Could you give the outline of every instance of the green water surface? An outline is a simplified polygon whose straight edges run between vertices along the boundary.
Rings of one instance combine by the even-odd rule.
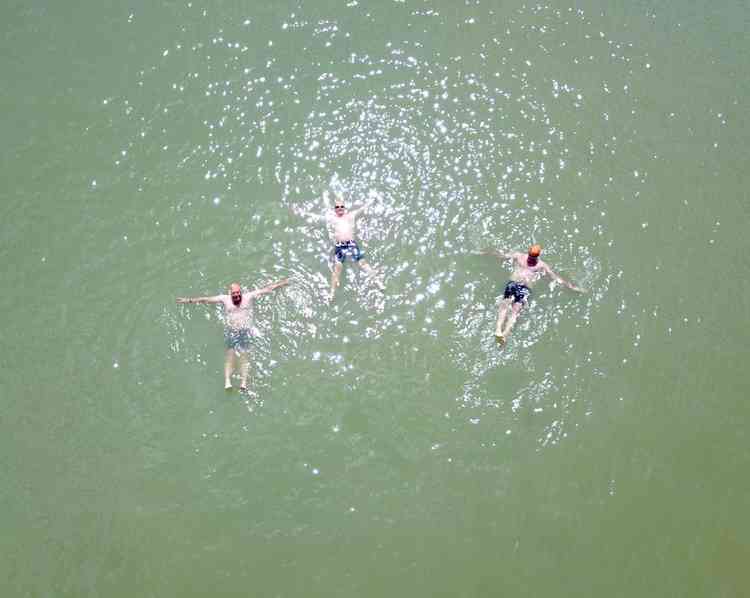
[[[747,348],[750,265],[744,254],[748,214],[748,12],[745,3],[569,3],[299,0],[294,2],[5,3],[0,28],[0,60],[3,151],[0,155],[0,330],[0,461],[2,465],[0,597],[265,596],[504,596],[741,597],[750,593],[750,506]],[[291,287],[259,300],[256,313],[263,336],[253,352],[253,395],[223,391],[221,312],[208,307],[175,305],[176,296],[218,294],[234,279],[252,288],[288,275]],[[342,189],[352,202],[377,194],[358,231],[369,260],[381,270],[387,289],[381,298],[350,265],[335,304],[326,304],[330,243],[324,229],[291,216],[289,207],[321,210],[320,193],[327,188]],[[506,264],[472,253],[484,246],[520,249],[539,241],[553,267],[590,290],[582,296],[541,283],[504,350],[493,339],[497,299],[509,272]]]

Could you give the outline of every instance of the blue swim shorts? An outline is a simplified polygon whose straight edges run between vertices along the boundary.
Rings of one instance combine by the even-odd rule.
[[[335,251],[336,259],[342,263],[346,261],[346,257],[350,257],[353,261],[357,262],[363,258],[364,256],[356,241],[352,240],[335,243]]]
[[[252,336],[249,329],[240,329],[226,328],[224,333],[225,345],[227,349],[232,349],[237,352],[240,353],[249,351],[251,347],[251,340]]]

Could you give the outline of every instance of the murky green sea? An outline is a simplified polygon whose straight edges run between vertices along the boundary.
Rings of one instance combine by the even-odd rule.
[[[501,2],[497,0],[304,0],[269,2],[6,2],[0,26],[0,263],[0,472],[0,597],[92,597],[741,597],[750,595],[749,307],[748,216],[750,10],[746,2]],[[288,275],[293,285],[258,300],[256,314],[262,334],[252,353],[253,393],[224,392],[222,312],[210,306],[176,305],[175,297],[222,293],[233,279],[252,289]],[[332,189],[372,206],[358,227],[363,248],[386,282],[384,297],[351,265],[333,306],[326,302],[331,246],[325,228],[292,216],[290,209],[322,210],[321,193]],[[503,351],[493,341],[497,302],[509,273],[507,264],[475,253],[484,246],[522,250],[534,241],[545,246],[543,257],[562,275],[590,289],[584,296],[542,282]]]

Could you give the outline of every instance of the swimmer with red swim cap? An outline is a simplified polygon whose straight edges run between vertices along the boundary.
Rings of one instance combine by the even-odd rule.
[[[503,346],[515,323],[517,318],[523,308],[527,304],[531,286],[543,276],[548,275],[555,281],[572,290],[582,293],[586,291],[565,280],[550,268],[548,264],[539,259],[542,249],[540,245],[534,244],[529,247],[528,253],[498,251],[493,249],[484,249],[479,253],[493,255],[503,259],[511,259],[513,263],[513,273],[504,290],[504,296],[499,308],[495,334],[497,343]]]

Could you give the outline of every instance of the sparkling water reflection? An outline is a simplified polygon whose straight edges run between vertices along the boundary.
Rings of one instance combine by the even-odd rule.
[[[414,337],[435,338],[463,380],[450,412],[468,422],[497,417],[513,420],[523,410],[547,419],[539,444],[555,442],[570,432],[570,414],[590,378],[606,372],[607,364],[627,357],[586,350],[572,331],[586,329],[618,277],[618,265],[608,262],[607,250],[615,241],[609,214],[610,203],[637,199],[648,175],[642,165],[610,160],[622,146],[637,140],[639,96],[633,80],[652,67],[632,42],[603,31],[583,11],[538,5],[500,14],[477,5],[463,22],[454,23],[439,9],[402,7],[405,29],[360,43],[351,33],[379,20],[377,15],[354,2],[338,17],[318,18],[311,9],[298,8],[277,24],[251,18],[215,26],[206,10],[175,29],[157,62],[140,70],[131,98],[106,98],[107,107],[124,111],[136,131],[115,159],[140,192],[154,179],[182,175],[196,187],[181,186],[163,226],[190,229],[202,226],[208,209],[244,208],[246,236],[263,236],[276,267],[257,273],[257,280],[269,280],[280,272],[289,273],[295,284],[282,296],[258,305],[259,322],[270,322],[256,358],[258,393],[274,381],[284,385],[282,362],[292,359],[313,360],[319,377],[335,378],[351,366],[341,353],[315,348],[370,343],[404,352],[405,365],[427,348]],[[367,202],[373,209],[360,220],[359,233],[369,259],[382,270],[387,287],[384,303],[374,296],[366,281],[351,268],[345,273],[344,290],[360,307],[345,299],[331,309],[325,304],[331,245],[325,229],[286,216],[289,206],[322,212],[321,194],[328,189],[343,192],[351,203]],[[499,352],[492,337],[498,296],[508,271],[475,251],[483,247],[523,248],[532,241],[543,243],[547,261],[591,291],[581,298],[541,285],[506,349]],[[161,318],[174,352],[196,361],[185,326],[191,313],[168,308]],[[499,390],[493,373],[515,363],[527,378],[508,394]],[[555,367],[535,366],[530,354],[550,338],[560,349]],[[252,187],[280,189],[276,197],[247,197]],[[215,276],[202,273],[191,283],[203,289]],[[160,156],[139,144],[159,138]],[[434,44],[450,32],[460,43]],[[241,237],[230,250],[247,250]],[[573,35],[586,41],[569,49]],[[630,310],[624,303],[618,317]]]

